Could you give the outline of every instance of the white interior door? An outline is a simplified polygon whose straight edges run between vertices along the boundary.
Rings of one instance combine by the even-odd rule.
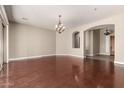
[[[2,69],[3,61],[3,28],[1,20],[0,21],[0,71]]]

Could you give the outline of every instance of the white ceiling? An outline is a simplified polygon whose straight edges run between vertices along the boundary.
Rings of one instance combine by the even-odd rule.
[[[54,30],[54,26],[58,23],[58,15],[61,14],[62,16],[62,21],[64,25],[68,28],[76,27],[82,24],[82,25],[85,24],[99,20],[104,18],[118,14],[123,13],[124,9],[124,6],[110,5],[109,6],[105,5],[39,5],[11,5],[13,6],[8,5],[10,6],[5,6],[5,7],[8,17],[9,20],[12,21],[25,24],[31,25],[47,29]],[[26,18],[29,20],[24,20],[21,18]],[[96,7],[96,12],[95,10]]]

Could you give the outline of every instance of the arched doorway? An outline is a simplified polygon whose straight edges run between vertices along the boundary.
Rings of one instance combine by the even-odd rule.
[[[114,24],[104,24],[106,25],[101,25],[93,27],[90,28],[84,31],[84,56],[87,58],[102,59],[102,60],[111,59],[109,60],[114,61],[114,57],[115,49],[114,50],[115,44],[115,36],[114,31],[115,33],[115,28]]]

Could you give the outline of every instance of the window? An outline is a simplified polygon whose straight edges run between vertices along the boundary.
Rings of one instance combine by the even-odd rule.
[[[73,33],[72,36],[72,44],[73,48],[80,48],[80,32],[77,31]]]

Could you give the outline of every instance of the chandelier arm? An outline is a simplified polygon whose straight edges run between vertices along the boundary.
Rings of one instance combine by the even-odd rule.
[[[61,30],[60,29],[59,33],[62,33],[64,30],[65,29]]]
[[[63,26],[58,30],[61,31],[63,27]]]
[[[64,32],[66,30],[64,29],[61,31]]]

